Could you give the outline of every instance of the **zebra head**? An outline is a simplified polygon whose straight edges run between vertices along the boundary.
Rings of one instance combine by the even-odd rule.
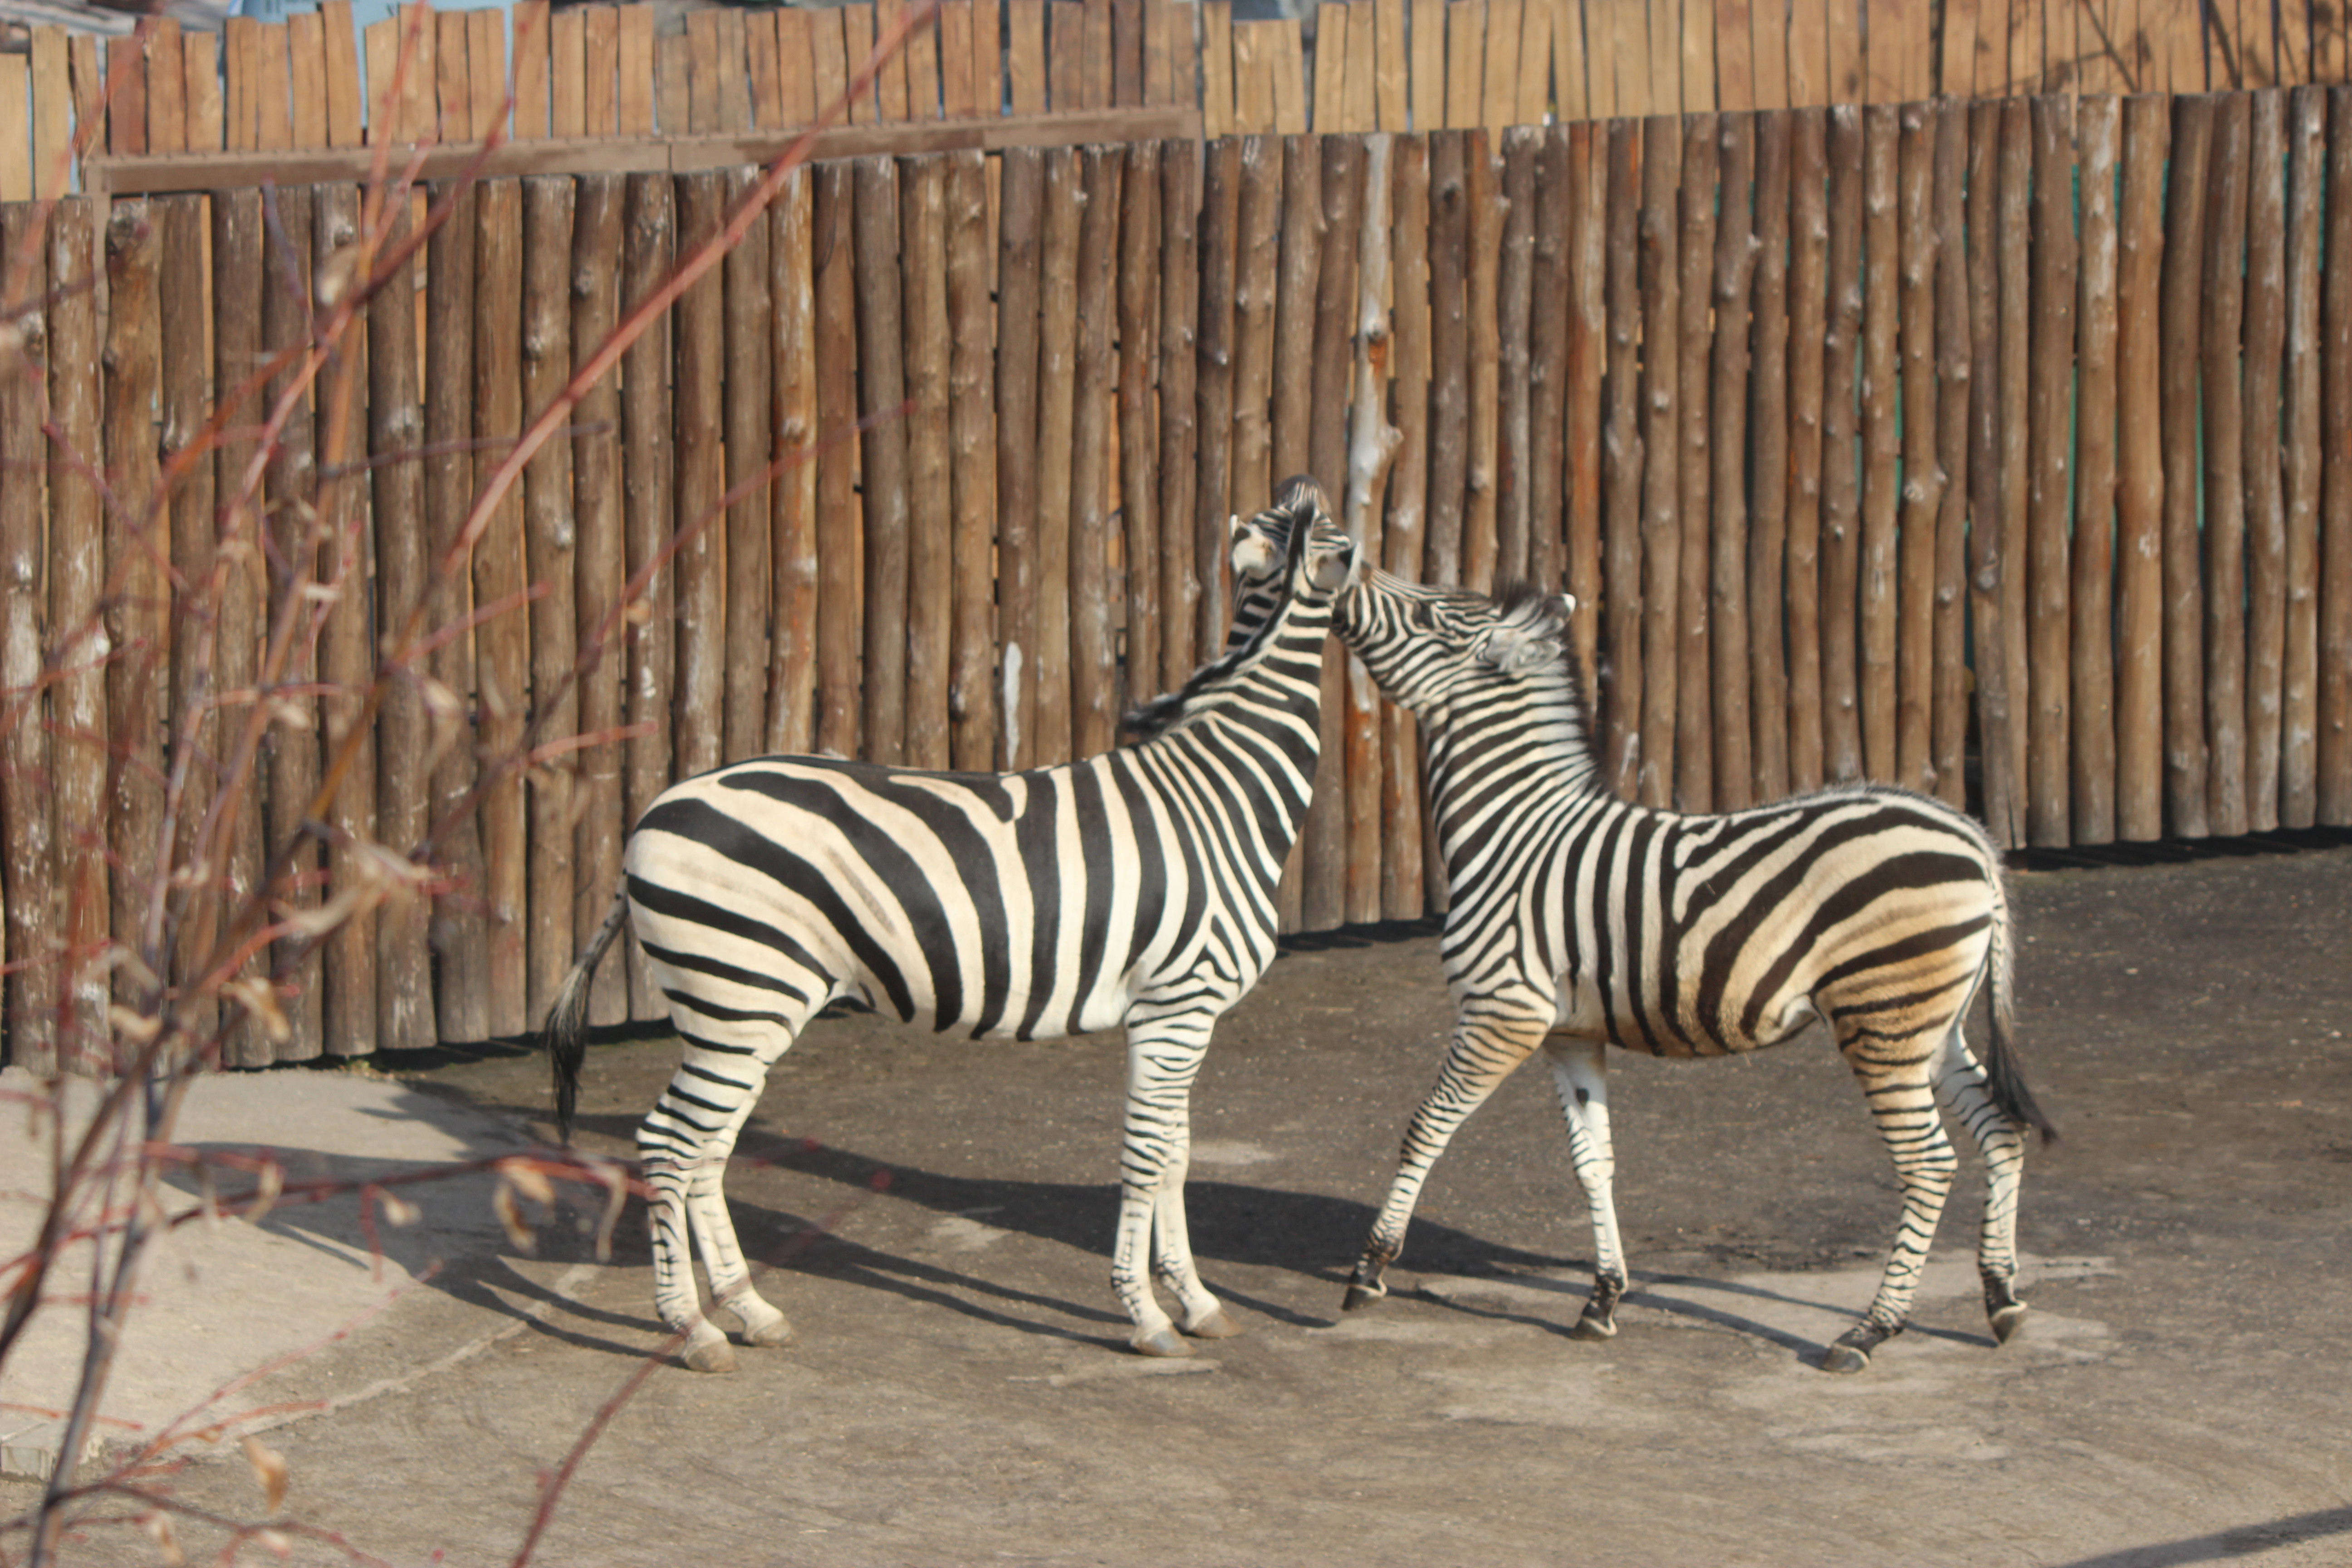
[[[1270,507],[1245,519],[1235,515],[1231,523],[1231,560],[1234,576],[1233,617],[1223,649],[1216,659],[1202,668],[1178,690],[1139,706],[1126,716],[1125,727],[1139,739],[1148,740],[1167,731],[1192,710],[1195,699],[1262,657],[1283,625],[1305,608],[1328,612],[1336,595],[1358,574],[1359,546],[1329,515],[1324,492],[1313,479],[1301,475],[1284,482]]]
[[[1468,697],[1513,693],[1528,700],[1555,691],[1581,716],[1583,700],[1567,643],[1568,619],[1574,599],[1522,584],[1507,584],[1495,597],[1466,590],[1416,584],[1382,571],[1367,570],[1339,597],[1333,627],[1389,697],[1424,718]]]

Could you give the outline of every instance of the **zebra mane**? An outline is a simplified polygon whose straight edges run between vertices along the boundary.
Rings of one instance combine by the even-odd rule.
[[[1498,584],[1490,600],[1499,624],[1487,658],[1509,671],[1525,674],[1546,673],[1557,675],[1567,696],[1580,733],[1591,734],[1590,701],[1579,664],[1570,654],[1570,609],[1560,595],[1530,582],[1511,578]]]
[[[1277,632],[1296,587],[1298,566],[1307,552],[1315,520],[1316,492],[1299,490],[1300,480],[1287,481],[1272,510],[1288,511],[1304,507],[1306,519],[1293,518],[1278,587],[1272,603],[1246,639],[1200,668],[1178,689],[1137,706],[1124,714],[1120,727],[1139,743],[1150,742],[1176,728],[1190,716],[1200,698],[1229,681],[1235,673],[1255,662]]]

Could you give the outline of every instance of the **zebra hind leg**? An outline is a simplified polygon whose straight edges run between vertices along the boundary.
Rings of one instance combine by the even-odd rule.
[[[1985,1076],[1956,1025],[1947,1038],[1937,1082],[1939,1099],[1970,1132],[1985,1163],[1987,1187],[1978,1258],[1989,1325],[1997,1343],[2007,1343],[2023,1325],[2030,1310],[2017,1292],[2015,1232],[2024,1157],[2024,1136],[1991,1101]]]
[[[1904,1329],[1940,1214],[1958,1165],[1936,1101],[1932,1076],[1948,1024],[1938,1024],[1936,1047],[1914,1054],[1915,1036],[1891,1039],[1855,1029],[1841,1046],[1861,1083],[1878,1130],[1893,1161],[1904,1195],[1903,1212],[1876,1296],[1864,1319],[1827,1348],[1821,1364],[1823,1371],[1849,1373],[1865,1369],[1876,1347]]]
[[[1172,1358],[1190,1356],[1193,1351],[1184,1335],[1216,1339],[1236,1331],[1216,1300],[1197,1279],[1184,1215],[1182,1185],[1189,1163],[1189,1093],[1206,1048],[1213,1018],[1180,1016],[1129,1020],[1127,1100],[1123,1129],[1121,1210],[1113,1249],[1112,1287],[1135,1326],[1129,1343],[1139,1354]],[[1154,1262],[1160,1276],[1169,1280],[1184,1312],[1182,1332],[1158,1302],[1151,1285]]]

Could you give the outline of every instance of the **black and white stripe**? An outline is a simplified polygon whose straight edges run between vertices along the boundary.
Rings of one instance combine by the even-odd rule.
[[[2051,1131],[2022,1081],[2011,1045],[2011,921],[1997,852],[1977,823],[1937,801],[1891,787],[1852,784],[1721,816],[1681,815],[1623,804],[1599,786],[1581,690],[1565,644],[1565,600],[1516,588],[1499,597],[1415,585],[1368,568],[1341,599],[1336,629],[1389,695],[1414,711],[1427,749],[1430,800],[1450,891],[1442,952],[1458,1016],[1439,1079],[1411,1121],[1395,1180],[1352,1277],[1347,1306],[1378,1298],[1427,1173],[1460,1123],[1538,1046],[1548,1054],[1596,1237],[1596,1283],[1578,1332],[1605,1338],[1627,1278],[1613,1213],[1604,1052],[1609,1046],[1673,1058],[1722,1055],[1780,1043],[1823,1020],[1856,1077],[1900,1178],[1904,1212],[1874,1302],[1823,1360],[1832,1370],[1860,1370],[1878,1342],[1902,1330],[1957,1163],[1937,1100],[1965,1123],[1986,1159],[1989,1190],[1978,1259],[1994,1333],[2006,1341],[2026,1310],[2014,1291],[2014,1231],[2026,1126]],[[1991,1040],[1981,1068],[1961,1034],[1971,997],[1990,979]]]
[[[1317,771],[1321,663],[1336,594],[1355,568],[1355,546],[1329,521],[1312,481],[1291,480],[1270,514],[1235,526],[1236,628],[1221,657],[1133,717],[1140,744],[1071,763],[1008,774],[948,773],[796,756],[739,763],[677,784],[653,803],[629,839],[616,910],[568,979],[546,1027],[568,1134],[589,976],[626,915],[668,1000],[684,1059],[637,1134],[652,1199],[656,1305],[665,1322],[686,1332],[688,1365],[722,1371],[734,1357],[723,1335],[702,1316],[687,1255],[690,1224],[714,1292],[742,1319],[747,1343],[783,1343],[791,1334],[782,1314],[753,1292],[720,1188],[725,1162],[772,1065],[820,1008],[853,997],[903,1021],[977,1037],[1035,1038],[1126,1027],[1129,1073],[1113,1283],[1145,1353],[1189,1354],[1185,1339],[1235,1331],[1196,1273],[1185,1233],[1182,1190],[1189,1152],[1189,1090],[1217,1019],[1255,984],[1276,952],[1276,883],[1307,805]],[[1180,1301],[1175,1325],[1151,1292],[1146,1247]]]

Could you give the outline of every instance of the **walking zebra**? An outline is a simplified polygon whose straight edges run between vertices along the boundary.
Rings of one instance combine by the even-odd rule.
[[[1564,643],[1567,601],[1518,587],[1499,597],[1416,585],[1368,568],[1341,599],[1336,629],[1388,694],[1415,713],[1427,748],[1429,792],[1451,896],[1441,951],[1457,1016],[1439,1079],[1410,1121],[1396,1177],[1346,1291],[1347,1309],[1378,1299],[1427,1173],[1462,1121],[1539,1045],[1548,1055],[1596,1237],[1595,1284],[1576,1333],[1605,1339],[1627,1280],[1611,1194],[1613,1166],[1604,1075],[1606,1046],[1677,1058],[1727,1054],[1781,1043],[1823,1020],[1859,1082],[1904,1190],[1902,1216],[1874,1301],[1823,1357],[1826,1370],[1859,1372],[1881,1342],[1902,1330],[1957,1162],[1936,1103],[1939,1096],[1973,1134],[1989,1171],[1979,1266],[1994,1337],[2005,1342],[2027,1311],[2015,1291],[2014,1230],[2026,1125],[2053,1134],[2023,1081],[2011,1044],[2011,922],[1997,852],[1974,821],[1934,800],[1895,788],[1852,784],[1719,816],[1675,814],[1622,804],[1598,785],[1580,685]],[[1990,978],[1991,1043],[1981,1068],[1961,1034],[1969,1003]]]
[[[1217,1019],[1248,992],[1276,955],[1277,880],[1307,805],[1318,764],[1321,658],[1338,591],[1356,568],[1356,548],[1328,519],[1320,489],[1306,479],[1287,482],[1270,512],[1234,527],[1235,630],[1222,656],[1129,718],[1142,743],[1072,763],[1006,774],[934,773],[815,758],[769,758],[730,765],[675,785],[654,802],[628,840],[622,894],[561,990],[543,1033],[554,1067],[559,1123],[569,1139],[589,981],[625,919],[632,922],[685,1047],[681,1065],[638,1131],[638,1147],[650,1186],[657,1310],[697,1371],[730,1370],[734,1351],[700,1311],[685,1239],[690,1224],[715,1299],[737,1312],[747,1344],[783,1344],[792,1335],[784,1315],[753,1291],[721,1190],[725,1163],[771,1067],[828,1001],[856,997],[903,1020],[987,1037],[1040,1038],[1126,1026],[1129,1077],[1112,1281],[1143,1354],[1189,1355],[1186,1340],[1238,1331],[1197,1276],[1187,1238],[1182,1191],[1189,1156],[1189,1091]],[[1153,1298],[1146,1247],[1181,1304],[1176,1325]]]

